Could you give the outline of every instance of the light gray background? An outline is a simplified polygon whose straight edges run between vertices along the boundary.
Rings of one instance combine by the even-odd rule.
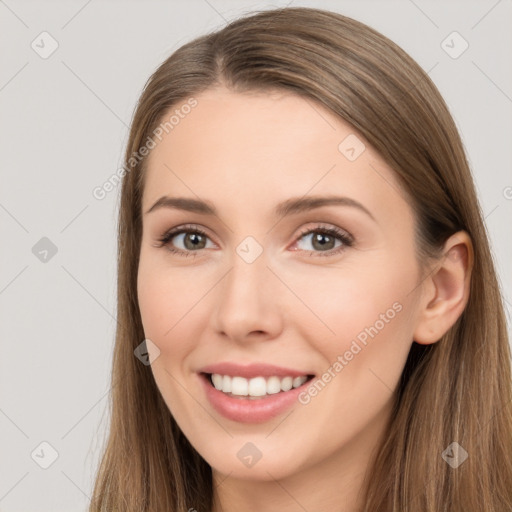
[[[189,40],[253,9],[292,6],[314,6],[337,11],[369,24],[401,45],[431,76],[448,103],[462,135],[473,170],[510,316],[512,241],[510,230],[512,215],[512,69],[510,53],[512,46],[512,0],[492,0],[448,2],[417,0],[384,1],[250,2],[216,0],[176,1],[104,1],[31,2],[0,0],[0,119],[1,177],[0,200],[1,245],[0,258],[0,512],[86,511],[108,417],[106,408],[115,324],[115,229],[118,188],[100,202],[91,193],[120,167],[129,123],[136,101],[147,78],[171,52]],[[470,44],[468,50],[454,60],[440,45],[455,30]],[[43,237],[49,238],[59,251],[44,263],[33,254],[32,247]],[[47,31],[60,45],[46,60],[30,47],[32,43],[50,49],[48,38],[41,44],[40,32]],[[51,450],[39,443],[48,442],[59,456],[47,470],[38,466],[51,458]],[[460,40],[448,41],[457,50]]]

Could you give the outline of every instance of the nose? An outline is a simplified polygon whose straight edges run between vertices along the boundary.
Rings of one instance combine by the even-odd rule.
[[[229,271],[217,286],[214,300],[216,307],[211,319],[214,328],[217,334],[238,343],[246,343],[252,341],[260,341],[273,339],[278,337],[282,329],[283,323],[282,319],[284,294],[283,285],[275,275],[267,266],[267,261],[262,255],[251,263],[245,262],[242,258],[235,254]]]

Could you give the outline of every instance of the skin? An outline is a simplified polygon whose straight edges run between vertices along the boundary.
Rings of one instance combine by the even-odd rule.
[[[163,207],[143,215],[143,231],[138,278],[138,297],[145,334],[161,351],[150,366],[163,397],[183,432],[212,468],[216,486],[214,511],[357,511],[362,505],[360,491],[365,471],[389,421],[392,400],[412,342],[434,343],[454,324],[467,303],[472,255],[470,238],[461,231],[446,241],[446,255],[422,282],[413,239],[414,215],[392,171],[356,130],[319,105],[287,92],[235,93],[219,87],[195,96],[199,104],[150,152],[142,203],[144,213],[163,195],[208,200],[218,209],[217,217]],[[250,424],[231,421],[218,414],[207,401],[196,372],[204,365],[227,360],[240,363],[263,362],[299,369],[321,376],[351,345],[356,336],[374,323],[397,302],[402,308],[307,405],[296,402],[290,410],[266,423]],[[273,215],[276,204],[293,197],[340,194],[358,201],[368,209],[376,220],[354,207],[330,205],[282,218]],[[301,232],[318,227],[336,227],[353,235],[354,244],[333,255],[342,242],[337,239],[323,248]],[[167,230],[192,223],[209,235],[198,250],[178,234],[163,248],[157,242]],[[253,263],[246,263],[235,250],[248,235],[254,238],[264,251]],[[337,146],[352,133],[367,147],[355,161],[349,161]],[[263,454],[253,467],[245,467],[236,454],[249,441]],[[188,257],[169,252],[171,246],[192,253]]]

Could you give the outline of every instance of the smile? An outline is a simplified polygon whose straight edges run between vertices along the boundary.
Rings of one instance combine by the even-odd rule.
[[[298,404],[298,396],[314,377],[314,375],[278,376],[274,375],[266,376],[254,376],[246,378],[241,376],[202,372],[198,374],[206,399],[214,410],[225,418],[238,423],[264,423],[284,413],[293,406]]]
[[[266,377],[260,376],[248,379],[241,376],[232,376],[215,373],[209,375],[212,385],[218,390],[232,397],[262,397],[288,391],[299,387],[309,380],[312,376],[305,375],[296,377],[288,376],[283,377],[275,376]]]

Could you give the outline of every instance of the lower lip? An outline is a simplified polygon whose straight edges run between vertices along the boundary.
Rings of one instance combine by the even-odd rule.
[[[234,398],[216,389],[210,382],[210,377],[204,374],[200,374],[200,379],[205,390],[206,396],[215,410],[222,415],[230,420],[242,423],[263,423],[281,414],[292,406],[294,402],[298,401],[298,395],[310,384],[309,380],[297,388],[292,388],[291,390],[253,399],[248,397]]]

